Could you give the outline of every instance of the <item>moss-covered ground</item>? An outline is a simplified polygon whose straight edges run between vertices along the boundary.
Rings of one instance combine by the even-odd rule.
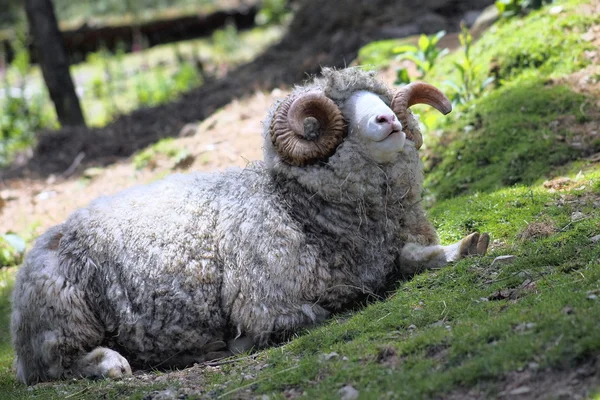
[[[600,156],[599,132],[598,93],[572,85],[567,77],[598,62],[585,56],[594,42],[584,35],[599,24],[598,17],[589,11],[600,7],[597,1],[558,2],[524,17],[499,22],[473,46],[472,55],[482,74],[495,73],[497,84],[471,103],[457,106],[453,117],[435,123],[437,134],[429,133],[426,154],[428,211],[445,244],[474,231],[489,232],[493,239],[488,256],[467,259],[439,270],[425,272],[399,284],[386,300],[374,298],[355,312],[335,316],[325,325],[303,332],[288,344],[240,358],[234,362],[168,373],[156,372],[119,382],[79,381],[24,387],[16,382],[11,366],[13,356],[8,337],[8,295],[15,270],[0,271],[0,398],[14,399],[153,398],[159,394],[195,398],[291,398],[304,394],[310,398],[352,398],[353,393],[365,399],[472,398],[600,398]],[[452,62],[460,59],[460,53],[439,61],[427,80],[435,84],[453,78]],[[600,78],[591,71],[588,83],[592,88]],[[501,262],[494,260],[500,256],[514,256]]]

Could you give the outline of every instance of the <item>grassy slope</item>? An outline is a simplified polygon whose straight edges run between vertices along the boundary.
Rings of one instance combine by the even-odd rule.
[[[517,24],[530,32],[549,27],[548,8],[523,20],[514,20],[487,34],[473,49],[484,70],[493,57],[501,66],[503,86],[459,112],[444,128],[445,135],[429,141],[428,147],[439,154],[428,180],[430,194],[440,199],[429,212],[446,244],[474,230],[491,232],[495,242],[489,256],[465,260],[441,270],[426,272],[400,284],[398,290],[386,301],[376,301],[356,313],[337,316],[329,323],[305,333],[283,347],[259,353],[256,358],[203,371],[198,380],[204,381],[205,395],[231,397],[267,394],[273,399],[300,392],[316,398],[332,398],[343,385],[352,385],[365,398],[416,398],[439,395],[475,385],[488,396],[495,396],[502,388],[501,379],[519,368],[543,375],[547,368],[558,371],[571,369],[600,354],[600,245],[589,240],[600,233],[600,165],[578,160],[579,154],[553,137],[570,134],[568,130],[557,132],[548,128],[557,117],[572,113],[580,123],[587,118],[577,110],[584,99],[566,86],[547,85],[549,77],[556,78],[585,66],[579,56],[586,43],[574,40],[564,47],[554,40],[539,42],[531,49],[542,53],[547,42],[560,57],[546,57],[534,79],[527,62],[517,67],[501,60],[514,60],[517,53],[528,54],[511,35]],[[82,381],[27,389],[17,384],[9,367],[12,357],[5,328],[7,288],[0,288],[0,390],[13,398],[89,398],[125,396],[140,398],[157,387],[144,387],[129,381],[115,383]],[[560,164],[563,171],[582,171],[572,182],[569,189],[556,192],[544,188],[540,182]],[[592,19],[575,13],[577,3],[567,3],[559,24],[584,32]],[[444,79],[451,68],[451,56],[434,72],[433,79]],[[496,255],[516,255],[513,264],[491,265]],[[176,387],[181,384],[174,379],[158,385]],[[466,125],[475,127],[465,134]]]
[[[526,19],[515,19],[496,25],[472,47],[471,56],[481,81],[489,74],[496,77],[496,89],[465,107],[459,107],[449,119],[443,120],[443,136],[428,141],[430,160],[426,163],[429,167],[426,184],[439,200],[460,194],[494,190],[517,183],[532,184],[561,165],[581,157],[582,153],[567,144],[574,134],[572,127],[555,124],[562,118],[572,115],[577,123],[582,123],[598,112],[597,107],[586,107],[586,97],[576,93],[569,86],[553,84],[553,80],[585,68],[591,62],[584,54],[595,49],[594,43],[583,38],[585,32],[594,24],[598,24],[597,16],[584,7],[589,1],[562,2],[563,12],[552,15],[549,7],[533,13]],[[457,69],[453,65],[454,61],[461,61],[463,55],[458,51],[437,65],[425,79],[435,83],[458,79]],[[584,151],[590,154],[600,151],[600,140],[596,139]]]

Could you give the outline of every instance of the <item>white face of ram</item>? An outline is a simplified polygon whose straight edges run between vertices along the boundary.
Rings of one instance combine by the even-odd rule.
[[[342,109],[343,113],[349,122],[348,133],[362,141],[367,153],[374,160],[378,162],[389,162],[394,161],[399,153],[402,152],[406,143],[406,136],[402,129],[402,125],[394,113],[384,102],[380,97],[373,93],[368,91],[357,91],[347,100]]]

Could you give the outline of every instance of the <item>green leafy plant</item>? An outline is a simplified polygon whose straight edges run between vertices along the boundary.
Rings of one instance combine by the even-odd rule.
[[[434,35],[421,35],[417,46],[411,45],[405,45],[396,47],[393,51],[398,54],[397,59],[402,60],[409,60],[413,62],[420,74],[419,78],[423,78],[431,69],[439,59],[446,55],[449,51],[447,48],[441,49],[437,46],[440,39],[444,37],[446,33],[445,31],[440,31]],[[410,83],[410,78],[406,68],[399,68],[397,71],[397,78],[395,84],[403,84]]]
[[[282,22],[289,12],[289,9],[287,5],[288,1],[286,0],[263,0],[261,8],[257,14],[255,20],[258,25],[276,24]]]
[[[239,48],[241,44],[237,28],[235,24],[231,21],[226,24],[225,28],[216,30],[213,33],[211,38],[215,51],[224,54],[235,52]]]
[[[31,145],[34,139],[34,132],[41,128],[54,126],[56,122],[49,110],[49,103],[43,91],[30,95],[27,83],[31,69],[31,65],[24,28],[17,30],[15,37],[11,44],[15,52],[13,60],[6,69],[0,69],[0,76],[4,96],[0,98],[0,166],[8,164],[14,152]],[[4,54],[0,54],[0,58],[4,58]]]
[[[472,42],[472,36],[464,23],[460,25],[462,31],[459,37],[464,56],[462,61],[453,63],[459,74],[459,82],[447,81],[444,82],[455,92],[450,96],[453,102],[459,104],[464,104],[471,101],[476,98],[481,96],[487,87],[494,81],[494,77],[489,76],[482,79],[480,76],[480,67],[474,63],[470,53]]]
[[[153,145],[138,153],[133,158],[133,165],[139,170],[147,167],[152,169],[156,166],[159,155],[165,156],[176,164],[190,155],[189,150],[179,148],[175,143],[173,138],[167,138],[161,140]]]
[[[0,267],[10,266],[17,265],[21,263],[26,246],[25,240],[19,236],[13,233],[7,233],[0,236]]]

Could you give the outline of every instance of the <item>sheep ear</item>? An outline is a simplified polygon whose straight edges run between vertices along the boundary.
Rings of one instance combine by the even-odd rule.
[[[448,98],[438,89],[434,86],[423,82],[413,82],[398,90],[394,96],[391,106],[392,110],[398,115],[404,115],[409,107],[416,104],[426,104],[432,106],[445,115],[449,113],[452,109],[452,106]]]
[[[321,92],[313,91],[289,96],[279,105],[274,114],[270,126],[270,136],[273,144],[283,161],[295,166],[305,166],[330,157],[346,135],[346,125],[342,113],[335,103]]]

